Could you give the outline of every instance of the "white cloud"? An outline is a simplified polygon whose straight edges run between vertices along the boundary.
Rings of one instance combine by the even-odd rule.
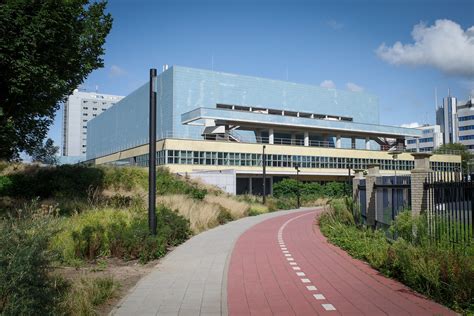
[[[356,92],[361,92],[365,89],[364,88],[354,83],[350,82],[349,81],[346,85],[346,87],[349,91]]]
[[[386,46],[385,43],[381,44],[376,51],[377,55],[382,59],[392,64],[399,65],[406,65],[419,66],[424,65],[434,67],[447,74],[463,76],[474,76],[474,25],[464,31],[458,23],[445,19],[436,20],[434,25],[428,26],[423,23],[415,25],[411,34],[415,43],[409,44],[403,44],[398,41],[392,46]]]
[[[332,19],[332,20],[327,21],[326,24],[331,28],[335,30],[339,30],[343,28],[344,26],[345,25],[337,21]]]
[[[336,87],[335,83],[331,80],[323,80],[325,81],[321,82],[320,86],[324,88],[333,89],[337,88]]]
[[[118,77],[122,76],[126,74],[126,71],[122,68],[116,65],[112,65],[110,68],[109,72],[109,76],[112,77]]]
[[[401,127],[410,128],[416,128],[422,126],[420,123],[416,122],[411,122],[413,123],[409,123],[400,125]]]

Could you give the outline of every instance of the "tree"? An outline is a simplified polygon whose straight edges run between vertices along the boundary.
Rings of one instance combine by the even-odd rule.
[[[470,162],[474,157],[469,151],[465,145],[458,143],[452,143],[448,144],[444,144],[434,151],[434,154],[453,154],[460,155],[461,157],[461,164],[463,173],[469,172],[469,164]]]
[[[23,151],[31,155],[35,148],[43,145],[43,141],[60,103],[94,70],[103,66],[104,43],[112,25],[112,16],[105,13],[106,1],[91,2],[87,0],[39,0],[35,1],[25,0],[2,0],[0,7],[0,160],[9,160],[18,159],[19,153]]]
[[[41,144],[41,146],[36,146],[33,150],[31,154],[32,160],[35,162],[40,162],[44,164],[53,165],[57,164],[58,162],[57,156],[56,156],[59,151],[59,147],[58,146],[54,146],[53,140],[49,138],[45,141],[45,145]]]

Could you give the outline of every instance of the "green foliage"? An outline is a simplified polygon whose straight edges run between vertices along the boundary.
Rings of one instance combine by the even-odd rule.
[[[217,220],[220,225],[224,224],[228,222],[233,221],[233,218],[231,214],[227,209],[223,208],[221,208],[217,217]]]
[[[64,300],[61,304],[62,313],[69,315],[97,315],[95,308],[105,302],[117,292],[119,285],[112,277],[100,277],[98,278],[82,278],[72,283],[70,289],[65,296]]]
[[[189,221],[165,207],[159,206],[157,210],[157,236],[150,236],[146,212],[142,210],[122,210],[106,209],[94,210],[75,215],[69,218],[64,218],[62,224],[65,229],[53,238],[51,247],[61,254],[61,259],[68,263],[73,264],[80,260],[92,260],[100,257],[111,256],[126,259],[139,259],[144,262],[158,258],[165,254],[168,247],[177,245],[185,241],[190,236]]]
[[[112,16],[105,13],[106,1],[91,2],[87,0],[57,1],[53,0],[35,1],[25,1],[7,0],[2,2],[0,12],[0,25],[9,27],[0,29],[0,111],[0,159],[12,160],[19,158],[18,152],[25,151],[29,154],[40,144],[42,144],[61,101],[82,83],[85,78],[95,69],[103,67],[102,56],[104,52],[103,45],[112,25]]]
[[[54,314],[62,298],[61,294],[65,289],[65,283],[51,276],[49,272],[51,265],[52,254],[48,250],[48,243],[54,231],[50,228],[54,226],[47,217],[29,217],[21,219],[12,219],[0,221],[0,315],[41,315]]]
[[[426,216],[413,217],[409,211],[401,212],[395,220],[390,230],[397,240],[392,244],[387,241],[385,232],[381,230],[374,230],[364,227],[358,227],[347,221],[346,216],[341,213],[345,203],[340,200],[333,200],[331,204],[331,210],[321,215],[320,220],[321,232],[333,243],[348,251],[352,256],[366,261],[372,266],[388,276],[396,278],[412,288],[451,308],[468,314],[474,312],[474,249],[473,245],[463,251],[456,251],[449,247],[436,247],[430,244],[428,238]]]
[[[38,162],[49,165],[54,165],[58,163],[57,153],[59,152],[59,148],[58,146],[54,146],[54,144],[52,139],[48,138],[45,143],[43,146],[43,144],[39,145],[32,149],[30,154],[32,159],[34,162]]]
[[[12,183],[11,179],[7,176],[1,176],[0,174],[0,192],[7,192],[10,190],[11,190]]]
[[[323,185],[318,184],[320,183],[311,182],[305,183],[296,181],[295,179],[285,179],[273,185],[273,195],[278,198],[296,197],[299,193],[303,201],[308,200],[315,199],[323,197],[331,198],[335,198],[344,196],[347,192],[347,184],[339,182],[329,182]]]
[[[438,147],[439,148],[434,151],[434,154],[453,154],[460,155],[461,157],[461,162],[462,170],[466,171],[468,168],[469,162],[474,159],[474,156],[469,150],[466,146],[460,143],[451,143],[449,144],[444,144]]]
[[[143,168],[133,167],[100,167],[104,174],[103,185],[106,188],[117,190],[121,190],[130,191],[134,189],[139,188],[148,189],[148,174],[147,169]]]
[[[6,196],[26,198],[40,197],[42,199],[54,197],[77,197],[86,198],[91,188],[97,188],[102,186],[104,175],[103,169],[76,165],[62,165],[62,166],[43,168],[39,168],[22,172],[13,173],[6,176],[12,183],[2,190],[0,188],[0,196]]]

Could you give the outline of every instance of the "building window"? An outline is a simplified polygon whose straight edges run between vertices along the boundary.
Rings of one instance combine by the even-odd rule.
[[[408,141],[407,139],[407,144],[416,144],[416,139],[409,139]]]
[[[470,116],[459,117],[459,121],[463,121],[474,120],[474,115],[468,115]]]
[[[93,108],[94,111],[98,110],[98,108]]]
[[[474,139],[474,135],[467,135],[465,136],[461,136],[460,135],[459,140],[463,141],[464,140],[470,140]]]
[[[430,138],[423,138],[419,139],[419,142],[422,143],[433,142],[433,138],[432,137]]]
[[[102,108],[102,111],[106,111],[106,108]]]
[[[84,110],[88,110],[88,107],[83,107]]]
[[[83,119],[83,122],[87,122],[87,119]]]
[[[474,129],[474,125],[470,125],[466,126],[463,126],[459,127],[460,132],[461,131],[470,130]]]
[[[93,114],[93,117],[96,117],[97,115],[98,114]]]
[[[83,113],[83,116],[88,116],[88,113]]]

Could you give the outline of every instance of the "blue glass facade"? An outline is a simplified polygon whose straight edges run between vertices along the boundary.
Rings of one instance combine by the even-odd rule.
[[[215,108],[217,104],[227,104],[258,107],[265,107],[277,109],[308,112],[337,116],[351,117],[353,121],[349,126],[360,123],[371,124],[376,131],[379,121],[379,110],[377,97],[368,93],[343,91],[296,83],[184,67],[174,66],[158,75],[157,112],[157,139],[172,135],[200,135],[202,130],[201,126],[183,125],[181,115],[197,108]],[[146,83],[107,111],[88,123],[87,148],[87,159],[95,158],[148,143],[148,99],[149,87]]]

